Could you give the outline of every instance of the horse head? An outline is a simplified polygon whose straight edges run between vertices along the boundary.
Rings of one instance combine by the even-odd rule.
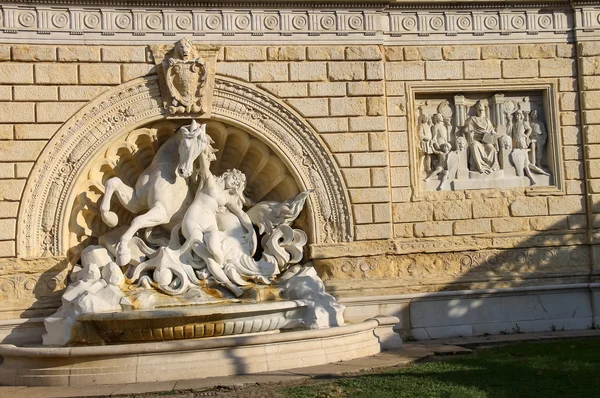
[[[177,167],[177,174],[186,179],[192,175],[194,168],[194,162],[206,148],[210,140],[206,133],[206,124],[199,125],[194,119],[190,125],[183,126],[178,130],[181,134],[181,138],[178,151],[179,153],[179,163]]]

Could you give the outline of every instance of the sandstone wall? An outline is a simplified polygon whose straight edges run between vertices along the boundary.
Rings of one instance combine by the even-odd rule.
[[[318,133],[342,173],[350,201],[354,235],[353,242],[315,245],[310,249],[315,264],[331,290],[342,296],[373,295],[470,288],[585,282],[595,279],[594,259],[589,245],[594,237],[592,228],[598,226],[600,182],[600,129],[598,90],[600,86],[598,61],[600,53],[598,42],[572,44],[529,44],[420,46],[335,45],[261,46],[223,46],[218,59],[217,73],[244,81],[270,93],[297,111]],[[16,239],[19,205],[30,169],[58,128],[79,109],[107,89],[155,72],[147,46],[1,45],[0,50],[0,252],[0,297],[15,303],[4,306],[5,317],[16,316],[37,301],[40,313],[55,305],[66,271],[59,258],[36,261],[17,260]],[[421,192],[415,169],[415,127],[407,88],[411,83],[456,84],[458,92],[467,83],[499,85],[508,83],[527,84],[538,81],[551,82],[557,90],[557,121],[564,189],[539,193],[523,188],[445,192]],[[53,297],[40,307],[39,299]],[[44,288],[38,288],[41,274]],[[590,195],[586,197],[586,177]]]

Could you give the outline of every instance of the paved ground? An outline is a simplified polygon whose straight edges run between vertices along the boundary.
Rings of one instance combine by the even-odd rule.
[[[600,337],[600,330],[573,331],[456,338],[440,340],[429,340],[414,342],[406,342],[403,349],[385,352],[371,357],[361,358],[349,361],[309,367],[239,376],[222,377],[166,382],[107,385],[88,387],[0,387],[0,398],[92,397],[97,396],[131,396],[150,393],[144,397],[150,398],[156,393],[162,396],[169,391],[169,397],[178,398],[212,396],[269,398],[274,395],[273,386],[283,383],[302,382],[302,380],[331,377],[347,374],[405,365],[437,355],[451,355],[471,352],[470,348],[524,341],[535,341],[583,337]]]

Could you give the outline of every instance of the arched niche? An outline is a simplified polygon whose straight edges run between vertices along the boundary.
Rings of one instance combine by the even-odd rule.
[[[105,180],[113,174],[123,176],[130,184],[149,162],[157,149],[175,129],[190,120],[168,120],[161,105],[160,93],[156,76],[134,80],[110,90],[87,105],[62,126],[44,150],[36,163],[26,186],[19,215],[17,253],[19,257],[64,256],[75,243],[95,235],[104,228],[95,210],[96,201],[103,192]],[[249,194],[253,200],[281,200],[302,190],[315,189],[309,198],[305,223],[312,243],[333,243],[351,240],[352,228],[349,215],[348,200],[341,176],[330,155],[316,133],[295,112],[272,96],[246,84],[218,76],[215,82],[212,117],[209,121],[209,132],[221,154],[213,166],[217,173],[237,165],[249,178]]]

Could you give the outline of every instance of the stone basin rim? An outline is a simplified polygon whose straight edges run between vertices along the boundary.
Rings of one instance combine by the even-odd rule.
[[[253,313],[294,310],[308,306],[308,301],[304,299],[297,300],[286,300],[258,303],[226,303],[204,304],[196,304],[179,307],[165,307],[149,309],[142,309],[128,310],[117,312],[91,313],[85,314],[78,316],[78,321],[107,321],[156,319],[160,319],[174,317],[199,317],[213,315],[221,315],[238,314],[241,316],[248,313]]]
[[[150,343],[142,343],[115,345],[75,347],[20,347],[10,344],[0,344],[0,356],[11,357],[44,357],[48,358],[59,357],[67,358],[84,357],[103,357],[159,353],[165,353],[177,351],[191,351],[207,349],[212,349],[278,343],[289,341],[308,340],[322,338],[329,338],[362,332],[382,326],[396,325],[401,320],[394,316],[378,316],[359,323],[329,328],[293,331],[274,334],[243,335],[209,338],[167,341]]]

